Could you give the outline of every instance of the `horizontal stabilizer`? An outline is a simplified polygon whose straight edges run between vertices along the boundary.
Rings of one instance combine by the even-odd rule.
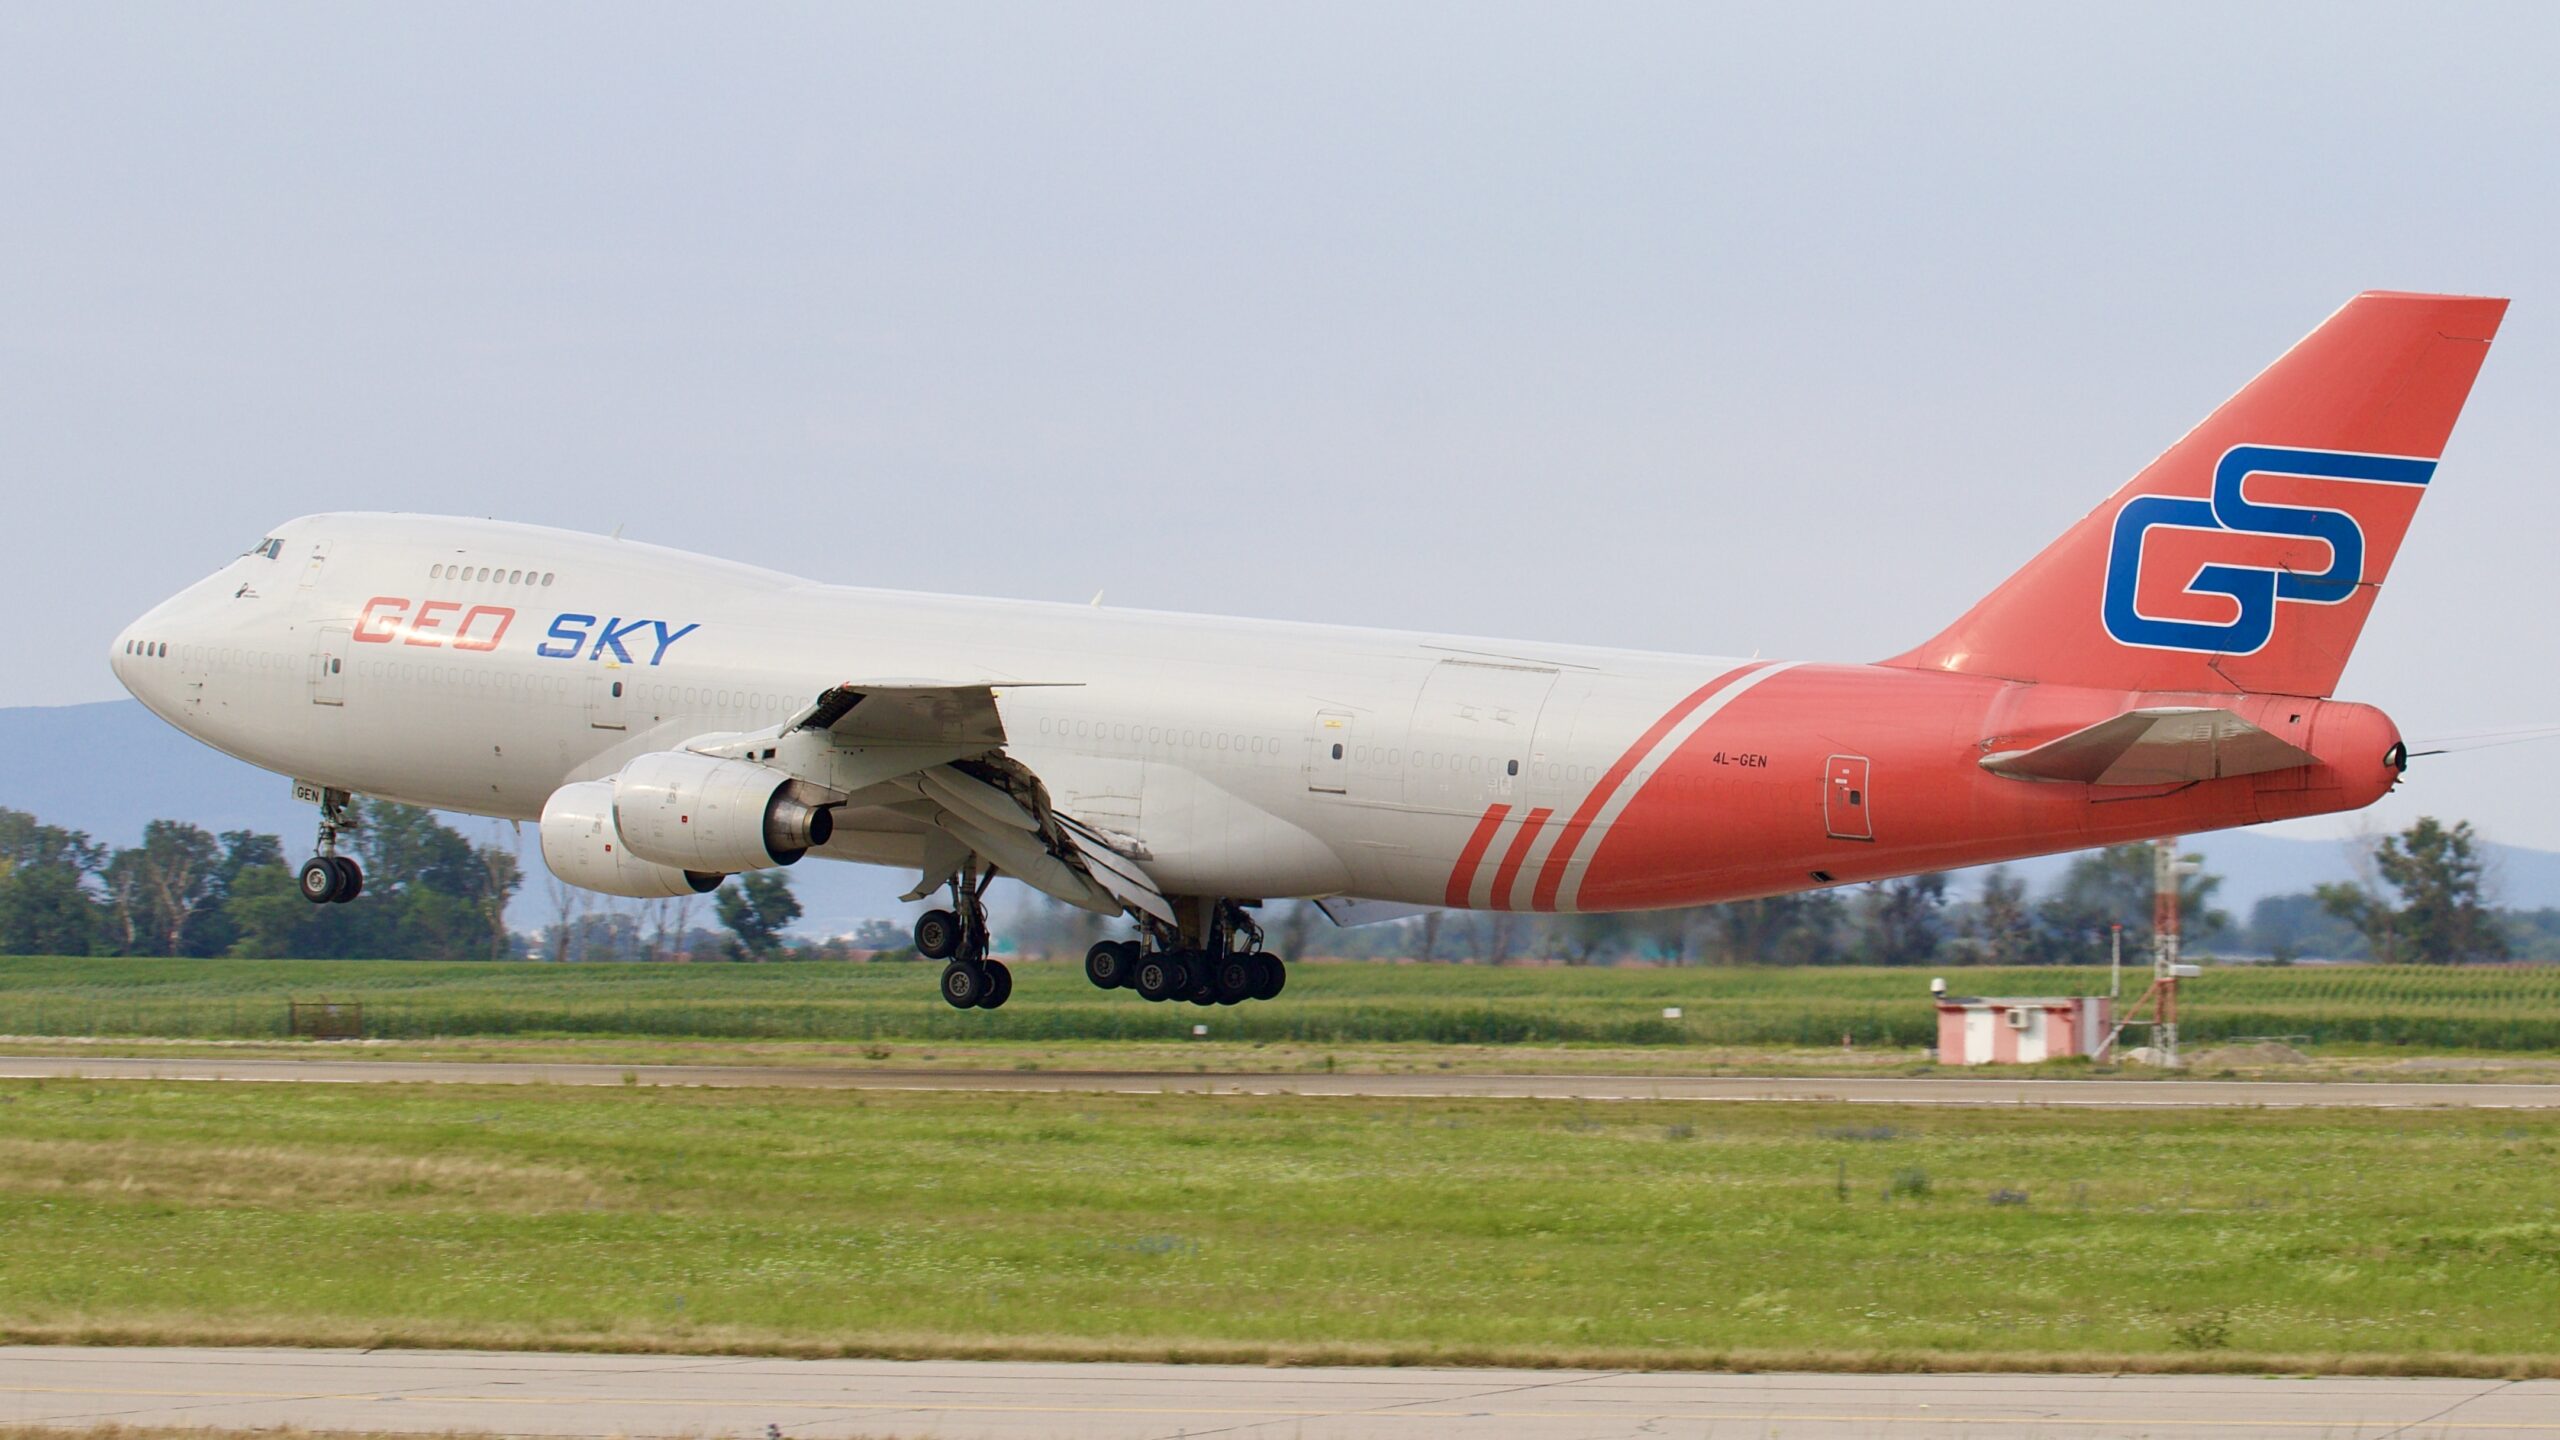
[[[2191,782],[2274,771],[2317,763],[2317,757],[2221,708],[2181,708],[2136,709],[2030,749],[1989,754],[1979,762],[1985,770],[2013,779],[2112,786],[2143,786]]]

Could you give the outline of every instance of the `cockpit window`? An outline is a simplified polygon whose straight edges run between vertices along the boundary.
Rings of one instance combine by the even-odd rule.
[[[262,539],[248,554],[273,559],[280,558],[283,541],[278,537],[268,537]]]

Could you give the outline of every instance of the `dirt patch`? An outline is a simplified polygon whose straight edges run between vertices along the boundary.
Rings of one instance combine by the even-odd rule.
[[[2187,1061],[2193,1069],[2237,1069],[2306,1064],[2311,1057],[2289,1045],[2272,1040],[2249,1044],[2220,1047],[2195,1053]]]

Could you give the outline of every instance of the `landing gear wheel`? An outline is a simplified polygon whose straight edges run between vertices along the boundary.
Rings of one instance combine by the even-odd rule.
[[[1098,942],[1089,949],[1085,962],[1085,973],[1091,983],[1101,989],[1125,988],[1131,984],[1139,948],[1132,942]]]
[[[928,959],[949,960],[959,951],[964,937],[964,928],[958,916],[952,911],[938,909],[928,911],[918,917],[913,930],[913,939],[919,954]]]
[[[332,898],[332,903],[348,903],[359,897],[363,889],[363,873],[358,863],[352,858],[343,856],[326,857],[338,869],[341,880],[340,888]]]
[[[997,961],[984,961],[980,966],[984,974],[986,991],[977,1002],[979,1008],[993,1010],[1002,1007],[1010,996],[1012,984],[1008,967]]]
[[[1141,959],[1133,973],[1134,988],[1148,1001],[1163,1001],[1190,988],[1191,978],[1189,967],[1180,959],[1170,954],[1159,954]]]
[[[1285,988],[1287,977],[1286,966],[1278,956],[1264,952],[1251,957],[1254,979],[1250,992],[1252,999],[1269,1000],[1277,997]]]
[[[1219,1003],[1217,992],[1206,980],[1196,983],[1191,993],[1184,997],[1196,1006],[1211,1007]]]
[[[941,994],[948,1004],[957,1009],[978,1008],[992,989],[991,978],[984,965],[968,962],[954,961],[945,965],[940,978]]]
[[[298,885],[304,900],[316,905],[334,903],[347,883],[333,856],[318,856],[307,861],[298,873]]]
[[[1209,988],[1217,1005],[1235,1005],[1251,997],[1260,972],[1251,955],[1231,954],[1217,961],[1212,967]]]

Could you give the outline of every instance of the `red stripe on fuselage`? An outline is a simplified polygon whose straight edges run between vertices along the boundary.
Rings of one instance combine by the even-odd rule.
[[[1465,908],[1468,904],[1474,876],[1495,834],[1510,812],[1509,805],[1495,804],[1488,809],[1462,849],[1448,883],[1446,902],[1451,908]]]
[[[1536,808],[1527,813],[1507,848],[1494,876],[1489,903],[1492,908],[1506,910],[1512,908],[1510,897],[1514,883],[1538,834],[1553,812],[1547,808]]]
[[[1596,819],[1644,756],[1686,717],[1728,685],[1769,662],[1752,662],[1722,674],[1690,694],[1659,719],[1612,765],[1572,815],[1541,868],[1532,899],[1533,910],[1552,911],[1570,860]]]

